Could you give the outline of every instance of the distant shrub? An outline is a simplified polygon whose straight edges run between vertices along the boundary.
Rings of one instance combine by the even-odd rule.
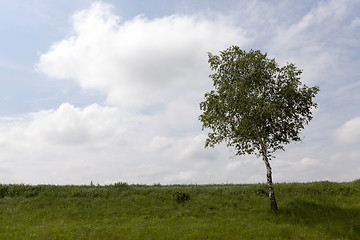
[[[354,180],[353,183],[356,185],[360,185],[360,179],[356,179],[358,180]]]
[[[178,191],[177,191],[173,193],[172,196],[172,197],[176,202],[181,203],[185,203],[185,202],[190,200],[190,195],[187,193],[182,192]]]
[[[8,186],[4,185],[0,185],[0,198],[4,198],[7,194],[8,190]]]
[[[76,189],[73,189],[71,192],[71,196],[74,197],[83,197],[84,195],[82,192]]]
[[[12,185],[0,185],[0,198],[7,197],[16,197],[20,196],[25,197],[32,197],[37,196],[41,188],[36,186],[27,185],[19,184],[14,184]]]
[[[268,194],[267,186],[264,184],[258,184],[255,190],[256,195],[263,196],[267,196]]]
[[[72,197],[92,198],[100,197],[102,196],[101,193],[104,192],[100,189],[95,188],[97,187],[88,187],[85,186],[81,187],[77,187],[72,189],[71,194]]]
[[[124,182],[117,182],[119,183],[114,183],[114,185],[113,186],[117,188],[127,188],[129,186],[128,183]]]

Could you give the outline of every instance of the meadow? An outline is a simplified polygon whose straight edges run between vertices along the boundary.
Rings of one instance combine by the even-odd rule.
[[[105,186],[87,185],[78,186],[30,185],[0,185],[0,239],[144,239],[336,239],[360,239],[360,179],[352,182],[339,183],[329,182],[297,183],[279,183],[274,185],[279,211],[275,212],[270,210],[266,184],[190,185],[164,185],[156,184],[149,186],[120,183]]]

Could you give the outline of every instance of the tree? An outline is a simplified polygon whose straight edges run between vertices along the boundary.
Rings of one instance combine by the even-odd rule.
[[[202,112],[198,119],[203,123],[202,129],[210,129],[204,147],[212,147],[222,142],[226,142],[227,146],[235,148],[236,155],[251,154],[261,157],[265,164],[267,171],[267,180],[271,209],[278,210],[273,187],[270,162],[275,151],[280,149],[284,150],[284,145],[301,140],[299,133],[312,118],[312,110],[318,106],[312,100],[319,91],[319,87],[308,87],[300,82],[300,75],[303,71],[298,69],[291,62],[281,68],[274,60],[267,58],[267,53],[263,54],[258,50],[243,51],[237,45],[220,52],[219,56],[208,53],[210,68],[214,73],[209,76],[213,81],[214,89],[204,95],[205,100],[199,104]]]

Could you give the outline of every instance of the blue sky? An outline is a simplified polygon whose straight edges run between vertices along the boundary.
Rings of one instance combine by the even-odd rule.
[[[281,64],[292,61],[303,70],[302,81],[311,86],[320,85],[320,92],[316,100],[319,104],[312,121],[303,132],[303,142],[286,146],[286,152],[278,152],[272,162],[274,182],[311,181],[325,180],[338,181],[351,181],[360,177],[360,107],[360,72],[358,68],[360,61],[360,1],[335,0],[330,1],[102,1],[16,1],[0,0],[0,152],[0,183],[59,184],[85,184],[91,182],[102,184],[117,182],[170,184],[175,183],[232,183],[265,182],[265,166],[261,160],[251,156],[234,157],[234,151],[221,145],[213,149],[203,149],[206,135],[197,119],[199,113],[199,102],[203,100],[203,94],[212,89],[206,52],[216,53],[236,44],[245,50],[260,49]]]

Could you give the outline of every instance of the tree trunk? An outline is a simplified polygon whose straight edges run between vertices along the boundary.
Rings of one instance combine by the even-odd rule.
[[[270,202],[270,206],[272,210],[277,211],[278,209],[275,197],[272,180],[272,173],[271,168],[268,157],[265,155],[264,154],[263,159],[264,161],[266,166],[267,172],[267,181],[269,194]]]

